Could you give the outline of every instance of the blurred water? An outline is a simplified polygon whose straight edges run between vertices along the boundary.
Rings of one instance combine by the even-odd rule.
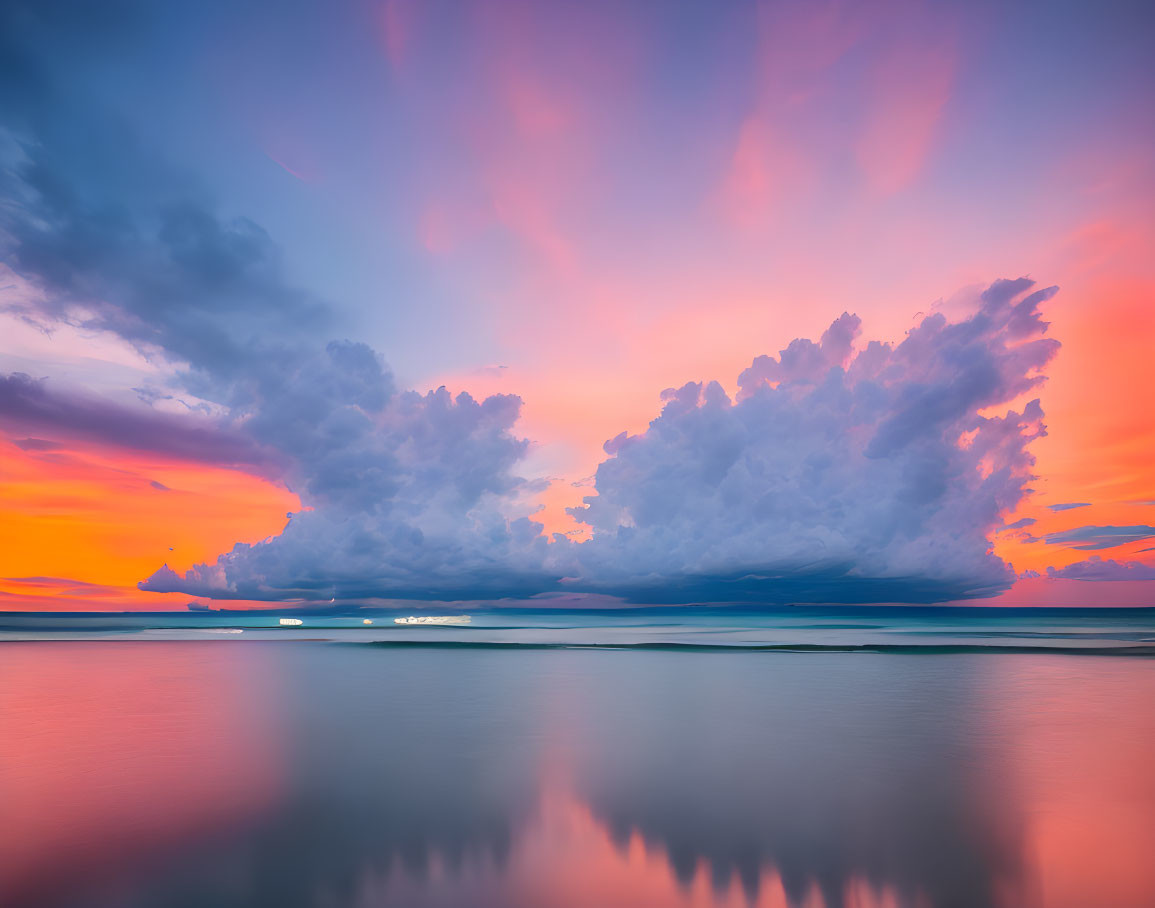
[[[1040,654],[905,654],[347,645],[248,642],[244,638],[198,642],[128,639],[0,644],[0,905],[93,908],[204,906],[505,906],[509,908],[755,905],[828,906],[1148,906],[1155,891],[1155,661],[1143,658]]]

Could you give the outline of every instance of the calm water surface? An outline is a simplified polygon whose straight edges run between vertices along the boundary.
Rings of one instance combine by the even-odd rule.
[[[904,654],[387,647],[318,642],[106,640],[0,643],[0,905],[129,908],[136,906],[593,906],[1151,906],[1155,898],[1155,660],[1141,657],[1038,654]]]

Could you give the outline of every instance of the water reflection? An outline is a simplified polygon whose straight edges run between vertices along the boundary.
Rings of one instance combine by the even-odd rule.
[[[275,804],[283,786],[282,746],[274,714],[263,707],[273,694],[268,653],[255,650],[240,658],[222,648],[185,645],[38,643],[0,647],[0,905],[89,904],[94,890],[129,883],[152,862],[200,837],[209,836]]]
[[[1144,905],[1155,881],[1141,856],[1154,844],[1155,791],[1148,779],[1155,724],[1141,704],[1155,702],[1155,669],[1145,661],[1047,656],[889,656],[405,650],[313,644],[101,643],[9,645],[0,650],[0,904],[51,906],[367,906],[910,905],[1077,905],[1106,892],[1115,906]],[[1112,801],[1127,791],[1134,810]]]
[[[768,865],[793,906],[818,893],[827,906],[842,906],[851,891],[890,892],[899,904],[961,905],[1025,904],[1024,811],[1014,779],[983,723],[987,717],[973,677],[984,663],[971,659],[853,659],[825,656],[792,656],[777,661],[710,656],[692,671],[678,660],[657,660],[622,690],[596,685],[590,707],[612,749],[578,739],[580,792],[621,842],[635,830],[664,849],[679,880],[690,881],[703,861],[709,866],[716,890],[725,891],[736,874],[749,898],[756,901]]]

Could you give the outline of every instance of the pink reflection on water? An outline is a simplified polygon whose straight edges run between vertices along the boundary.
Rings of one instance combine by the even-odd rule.
[[[1021,783],[1028,823],[1027,852],[1032,864],[1037,902],[1050,908],[1078,908],[1082,906],[1141,906],[1155,904],[1155,722],[1155,664],[1146,659],[1075,658],[992,660],[991,690],[1008,699],[1007,711],[1020,719],[994,731],[1007,739],[1007,759]]]
[[[544,789],[538,814],[520,832],[507,865],[499,868],[489,861],[466,862],[449,872],[446,861],[435,858],[424,875],[409,875],[398,860],[380,874],[367,868],[353,904],[359,906],[446,904],[456,905],[491,904],[561,908],[773,908],[835,908],[814,884],[802,902],[791,901],[779,873],[767,865],[755,888],[744,887],[736,872],[720,885],[708,861],[700,859],[690,880],[679,880],[664,848],[650,844],[636,829],[626,841],[615,841],[609,830],[570,789]],[[836,908],[898,908],[911,905],[893,887],[879,886],[864,878],[848,881]],[[1025,906],[1042,903],[1016,890],[998,904]],[[917,906],[934,906],[933,900],[921,900]],[[1142,905],[1142,901],[1122,901],[1119,905]]]
[[[281,785],[279,732],[271,711],[260,707],[270,696],[267,660],[258,648],[247,647],[246,658],[235,658],[237,644],[102,642],[94,643],[53,642],[1,645],[0,658],[0,905],[41,904],[101,881],[110,881],[172,851],[188,840],[256,814],[276,799]]]
[[[1018,870],[994,881],[990,904],[1012,908],[1076,908],[1093,905],[1139,908],[1155,903],[1155,863],[1149,859],[1155,844],[1155,779],[1150,772],[1155,756],[1155,665],[1146,660],[1093,658],[983,656],[987,676],[975,691],[974,713],[966,721],[981,717],[980,736],[991,744],[974,770],[979,787],[963,796],[986,802],[972,817],[942,816],[942,823],[986,821],[994,826],[971,830],[974,835],[994,838],[1016,855],[1007,855],[1006,866]],[[625,836],[614,831],[576,791],[568,746],[555,746],[577,730],[558,727],[546,735],[556,744],[543,754],[537,808],[516,833],[507,862],[473,861],[450,869],[435,856],[428,875],[412,876],[397,861],[385,873],[365,875],[357,905],[492,904],[565,908],[656,906],[695,908],[920,908],[970,904],[961,893],[958,901],[941,901],[945,893],[908,892],[863,873],[848,879],[838,892],[824,894],[814,880],[802,900],[793,898],[769,855],[755,885],[701,857],[689,878],[679,874],[661,839],[633,826]],[[829,829],[830,850],[865,830]],[[895,818],[884,811],[877,818],[879,836]]]
[[[694,655],[664,662],[675,672],[692,672],[702,699],[696,707],[654,669],[658,661],[621,655],[597,663],[553,654],[522,664],[506,653],[480,654],[464,670],[461,653],[388,654],[340,647],[102,641],[0,645],[0,905],[154,905],[182,891],[188,869],[208,887],[240,882],[249,904],[284,907],[276,888],[292,870],[293,905],[473,905],[543,908],[678,906],[741,908],[897,908],[970,904],[940,882],[958,878],[951,861],[990,877],[989,904],[1011,907],[1150,906],[1155,889],[1155,778],[1155,663],[1142,659],[1057,656],[907,657],[732,657],[794,661],[724,662]],[[743,728],[754,704],[778,704],[759,721],[774,724],[783,752],[726,752],[732,776],[709,778],[712,764],[672,732],[628,738],[599,694],[596,666],[635,683],[628,696],[647,712],[681,704],[654,728],[685,726],[711,748],[756,739],[725,736],[703,718],[738,697]],[[489,822],[489,801],[469,805],[516,755],[542,745],[496,802],[506,824]],[[474,678],[476,690],[459,712],[431,672]],[[793,696],[735,685],[755,677],[800,685]],[[535,668],[539,683],[502,709],[501,693]],[[859,690],[820,684],[820,675],[847,667]],[[927,817],[960,833],[918,839]],[[472,774],[445,799],[442,772]],[[612,783],[590,798],[591,772],[612,772]],[[890,714],[861,692],[907,704]],[[453,743],[492,762],[458,761]],[[429,861],[406,860],[407,835]],[[952,841],[973,849],[969,858],[936,845]],[[671,842],[681,842],[695,858],[678,863]],[[657,803],[681,808],[658,816],[639,808]],[[863,725],[853,725],[846,709],[871,710]],[[440,732],[472,724],[476,733],[458,738]],[[747,852],[757,859],[745,880],[738,871]],[[658,765],[666,759],[691,767],[686,775]],[[683,818],[673,838],[662,817]],[[918,690],[926,681],[944,686],[929,697]],[[963,735],[936,738],[943,728],[962,728]],[[528,716],[522,738],[512,715]],[[585,748],[609,758],[592,765]],[[689,798],[694,778],[705,799]],[[524,792],[528,811],[513,808]],[[743,801],[717,801],[738,791]]]

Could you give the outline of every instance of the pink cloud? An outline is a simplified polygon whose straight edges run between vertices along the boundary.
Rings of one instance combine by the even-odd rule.
[[[932,150],[944,109],[950,97],[956,70],[955,54],[950,46],[940,44],[927,47],[909,46],[887,55],[870,73],[870,94],[863,131],[856,145],[856,157],[871,191],[881,194],[894,193],[911,184],[922,171]]]
[[[416,15],[416,4],[402,0],[383,0],[378,13],[378,24],[383,49],[389,62],[395,69],[400,67],[404,61],[407,50],[411,42]]]
[[[814,168],[800,152],[792,146],[784,131],[776,129],[764,116],[750,115],[740,129],[730,164],[719,194],[720,206],[725,219],[736,226],[747,228],[760,226],[773,217],[776,207],[809,187],[814,177]]]

